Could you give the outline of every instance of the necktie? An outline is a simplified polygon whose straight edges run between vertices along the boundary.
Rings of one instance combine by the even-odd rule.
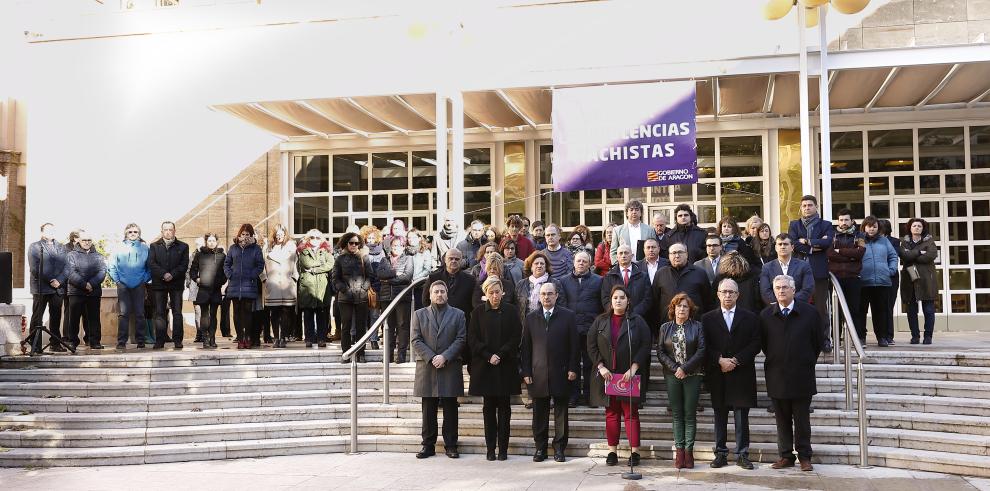
[[[788,316],[791,309],[786,307],[781,310],[782,314],[786,317]]]
[[[549,323],[549,320],[551,316],[551,312],[549,311],[545,311],[544,313],[546,322]]]
[[[730,310],[731,311],[726,311],[725,316],[725,321],[728,329],[731,333],[732,317],[732,311]]]
[[[627,267],[624,271],[624,286],[628,286],[629,280],[629,270]]]

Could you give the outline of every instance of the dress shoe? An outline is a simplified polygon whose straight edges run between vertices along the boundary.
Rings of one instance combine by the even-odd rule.
[[[546,450],[542,449],[537,449],[535,453],[534,452],[533,461],[536,462],[541,462],[545,460],[547,456],[547,454]]]
[[[878,340],[878,347],[888,347],[888,344],[886,339],[882,338]]]
[[[264,343],[267,344],[273,344],[273,338],[268,336],[267,335],[264,339]]]
[[[811,462],[810,459],[805,460],[801,458],[800,463],[800,467],[801,471],[806,471],[804,472],[813,471],[813,467]]]
[[[145,349],[146,347],[145,343],[138,343],[136,346],[137,349]]]
[[[737,466],[747,470],[753,470],[754,466],[751,462],[746,455],[741,455],[736,457],[736,464]]]
[[[557,462],[565,462],[566,460],[565,455],[562,453],[555,453],[554,457],[554,461]]]
[[[920,338],[918,337],[912,337],[910,340],[910,344],[915,345],[920,343]]]
[[[775,412],[775,410],[773,406],[771,405],[772,406],[768,406],[766,409],[769,414],[774,414]]]
[[[459,458],[459,453],[456,447],[453,448],[445,450],[445,454],[448,458],[455,459]]]
[[[104,346],[101,344],[90,345],[90,349],[95,350],[100,350],[104,349]]]
[[[174,345],[174,349],[178,350],[182,350],[183,348],[183,344],[181,343],[175,343]]]
[[[326,348],[327,344],[325,342],[322,342],[318,343],[318,348]]]
[[[305,345],[306,348],[311,348],[313,347],[313,343],[311,342],[306,342]]]
[[[896,344],[893,338],[889,337],[888,339],[887,337],[887,342],[888,346],[895,346]]]
[[[781,458],[776,462],[771,465],[771,469],[782,469],[796,466],[795,465],[795,461],[791,459],[785,458]]]
[[[416,458],[419,459],[423,459],[431,457],[435,455],[435,450],[431,448],[424,447],[421,451],[416,454]]]
[[[719,468],[724,467],[728,464],[726,456],[721,454],[717,454],[714,460],[710,464],[710,468]]]
[[[51,350],[53,352],[64,352],[67,350],[61,345],[56,343],[52,345]]]
[[[683,448],[675,448],[675,454],[674,465],[675,469],[680,469],[684,468],[685,454]]]
[[[932,343],[932,338],[930,337],[925,337],[923,341],[923,344],[926,345],[931,345]]]
[[[495,461],[496,459],[496,453],[494,449],[488,449],[487,452],[486,456],[486,460],[491,461]]]
[[[823,352],[826,353],[832,353],[833,349],[833,345],[831,341],[831,340],[826,338],[823,343]]]
[[[498,453],[497,460],[502,461],[506,461],[507,459],[507,452],[505,451],[501,451]]]
[[[685,453],[684,468],[693,469],[695,465],[694,460],[693,449],[685,449]]]
[[[118,343],[115,348],[115,350],[119,351],[123,351],[126,349],[126,345],[121,343]]]
[[[210,345],[211,348],[214,349],[218,348],[218,346],[215,341],[215,338],[211,338]]]
[[[617,453],[615,452],[609,452],[606,459],[606,465],[611,466],[615,466],[618,464],[618,460]]]
[[[628,465],[632,467],[639,466],[640,464],[641,458],[639,453],[637,452],[632,452],[630,455],[628,462]]]

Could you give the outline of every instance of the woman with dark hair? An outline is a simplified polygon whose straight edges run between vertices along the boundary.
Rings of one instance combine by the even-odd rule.
[[[696,307],[687,294],[679,293],[673,298],[668,306],[668,321],[660,327],[657,346],[657,356],[662,365],[668,394],[668,405],[672,416],[675,447],[675,468],[694,468],[693,448],[696,434],[696,412],[701,382],[704,376],[705,356],[705,341],[701,322],[692,319]]]
[[[738,251],[747,262],[754,267],[762,267],[762,262],[755,254],[752,247],[741,237],[740,230],[736,221],[732,216],[725,216],[718,222],[718,232],[723,244],[723,255],[731,252]]]
[[[596,249],[594,255],[594,262],[595,272],[603,277],[607,275],[612,266],[610,253],[614,230],[618,226],[614,223],[609,223],[605,228],[603,234],[603,239]]]
[[[363,241],[360,235],[350,232],[343,235],[338,244],[342,251],[334,265],[332,278],[337,297],[337,303],[340,307],[340,317],[338,324],[341,334],[341,344],[342,352],[348,351],[354,342],[360,339],[366,333],[369,312],[368,299],[368,291],[372,286],[374,275],[374,266],[367,257],[362,257],[360,253]],[[363,346],[357,353],[356,362],[365,363],[365,358]],[[352,339],[352,328],[355,335]]]
[[[519,258],[519,243],[511,238],[507,237],[500,242],[498,249],[498,253],[502,255],[504,267],[506,271],[506,279],[510,280],[514,286],[523,278],[524,265],[524,261]],[[529,242],[530,246],[533,243]],[[512,299],[516,298],[513,295]]]
[[[203,238],[204,246],[196,250],[190,265],[189,279],[198,286],[197,296],[193,299],[194,304],[200,306],[200,329],[203,349],[216,349],[215,337],[217,325],[217,311],[222,302],[221,290],[227,279],[224,270],[226,255],[223,248],[219,246],[219,239],[215,233],[206,233]]]
[[[888,294],[891,278],[896,272],[898,265],[898,255],[887,239],[879,233],[879,222],[875,216],[870,215],[862,220],[862,229],[866,243],[866,250],[862,258],[860,302],[860,306],[855,324],[860,340],[865,344],[866,334],[866,317],[871,306],[873,312],[872,321],[878,346],[883,347],[888,346],[887,340],[888,332],[887,317],[889,309],[888,304]]]
[[[390,245],[389,255],[379,263],[376,273],[380,283],[381,295],[378,300],[382,306],[386,306],[396,298],[411,283],[413,276],[413,257],[406,253],[405,239],[401,237],[394,237]],[[387,348],[389,360],[400,364],[406,362],[410,333],[410,303],[412,299],[410,293],[406,293],[388,315],[387,322],[392,331]]]
[[[523,325],[512,304],[508,302],[502,289],[504,282],[495,276],[490,276],[480,285],[486,302],[477,306],[472,313],[467,338],[467,345],[471,353],[470,394],[483,397],[484,432],[487,451],[487,461],[506,460],[510,433],[511,406],[510,397],[521,393],[519,374],[519,352]],[[499,453],[496,458],[496,445]]]
[[[497,253],[498,244],[494,242],[484,242],[479,248],[473,263],[474,265],[469,269],[469,273],[474,277],[478,284],[483,283],[487,276],[486,267],[488,258]]]
[[[752,268],[746,259],[736,250],[722,256],[718,263],[718,269],[714,285],[718,285],[723,279],[732,279],[737,283],[739,291],[737,303],[740,307],[753,313],[758,313],[762,310],[763,306],[759,288],[760,271]]]
[[[530,227],[531,233],[531,238],[534,244],[536,251],[543,251],[547,246],[544,234],[545,226],[544,222],[540,220],[535,220]]]
[[[330,273],[333,269],[334,261],[332,248],[329,243],[323,240],[323,233],[317,229],[307,231],[297,249],[297,266],[298,274],[297,305],[300,311],[305,331],[305,346],[310,349],[315,342],[319,348],[326,347],[326,335],[329,328],[328,310],[331,303],[332,290],[330,286]],[[285,348],[285,340],[280,344]]]
[[[280,224],[275,227],[270,239],[270,245],[265,255],[264,289],[265,297],[265,306],[271,325],[275,348],[286,348],[288,336],[297,301],[297,295],[299,275],[297,265],[298,257],[296,243],[289,237],[287,229]]]
[[[755,254],[760,260],[763,265],[778,258],[777,257],[773,235],[769,224],[764,222],[757,226],[756,234],[752,239],[752,248]]]
[[[631,312],[630,292],[622,285],[616,285],[611,289],[609,306],[605,312],[597,317],[589,329],[587,336],[587,350],[593,366],[598,374],[592,381],[590,404],[594,407],[605,406],[606,434],[609,451],[606,461],[607,466],[618,465],[617,449],[621,427],[620,419],[625,418],[626,433],[631,452],[628,465],[639,465],[640,425],[638,412],[639,398],[611,396],[605,395],[605,385],[611,381],[614,374],[622,374],[622,382],[630,383],[641,368],[649,363],[652,335],[650,330],[643,318]]]
[[[235,245],[231,247],[224,261],[224,274],[229,279],[225,295],[233,300],[233,316],[238,342],[237,349],[248,349],[255,346],[260,346],[260,324],[255,321],[254,306],[261,293],[259,277],[264,270],[265,264],[263,254],[255,238],[255,230],[251,224],[244,223],[240,227],[237,234]]]
[[[383,243],[384,237],[381,231],[375,225],[366,225],[361,228],[359,232],[365,244],[363,248],[362,253],[372,266],[375,271],[380,262],[386,259],[388,252],[385,248]],[[368,312],[365,330],[376,322],[380,315],[383,305],[377,304],[375,305],[367,304]],[[379,336],[377,328],[369,339],[372,349],[379,349]],[[381,287],[376,275],[372,274],[371,277],[372,287],[377,294],[381,295]]]
[[[540,286],[548,281],[554,284],[559,295],[557,301],[560,305],[566,303],[561,283],[557,280],[550,277],[552,273],[551,262],[544,251],[536,251],[526,259],[523,273],[527,275],[515,285],[516,304],[519,308],[521,322],[525,322],[525,316],[531,311],[540,306],[539,297]]]
[[[588,243],[590,235],[576,229],[570,235],[567,242],[566,247],[573,255],[583,251],[593,255],[595,249]]]
[[[908,223],[908,234],[902,238],[899,253],[903,267],[901,278],[901,302],[907,306],[907,317],[911,335],[911,344],[918,344],[920,337],[918,322],[918,303],[920,301],[924,317],[924,344],[932,344],[935,316],[935,299],[938,293],[938,286],[935,275],[935,261],[938,255],[938,250],[934,240],[930,234],[927,222],[920,218],[911,218]]]
[[[896,302],[900,285],[900,277],[899,273],[895,273],[891,278],[891,286],[888,291],[888,301],[889,313],[887,321],[888,323],[888,333],[887,342],[889,346],[895,346],[894,336],[895,332],[894,313],[894,306]],[[892,229],[891,221],[884,219],[879,220],[881,234],[888,239],[895,251],[901,251],[901,241]]]

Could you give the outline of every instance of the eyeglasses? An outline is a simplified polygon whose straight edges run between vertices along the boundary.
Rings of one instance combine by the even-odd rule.
[[[706,248],[721,247],[721,244],[706,244]]]
[[[131,230],[126,232],[129,234],[139,234],[140,232],[135,230]]]
[[[351,245],[360,245],[360,242],[358,241],[350,241],[346,244]]]
[[[92,239],[80,239],[80,242],[92,242]]]
[[[728,295],[736,295],[740,292],[737,291],[729,290],[719,290],[718,293]]]
[[[684,255],[688,253],[685,251],[670,251],[669,254],[672,255]]]

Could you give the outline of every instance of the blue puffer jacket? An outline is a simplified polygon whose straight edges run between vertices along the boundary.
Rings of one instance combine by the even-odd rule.
[[[559,280],[565,293],[562,297],[565,301],[561,305],[575,312],[576,327],[579,334],[586,334],[595,318],[604,311],[600,300],[602,277],[590,271],[583,275],[572,272]]]
[[[69,273],[67,251],[64,246],[54,241],[36,241],[29,246],[28,257],[30,272],[30,290],[33,295],[58,293],[65,294],[65,284]],[[58,291],[50,285],[52,279],[57,280],[60,284]]]
[[[73,251],[68,254],[68,295],[74,296],[102,297],[101,284],[106,276],[106,264],[104,258],[92,247],[87,251],[76,245]],[[92,291],[86,292],[86,284],[92,285]]]
[[[258,299],[260,282],[259,277],[265,266],[264,259],[261,248],[253,241],[246,248],[236,244],[231,246],[224,261],[224,273],[228,279],[225,296],[236,299]]]
[[[867,235],[866,242],[866,250],[862,260],[862,268],[860,275],[862,286],[867,287],[883,286],[887,287],[891,286],[891,277],[898,273],[898,254],[891,244],[885,237],[878,235],[871,238]]]
[[[149,248],[148,244],[143,241],[124,240],[111,254],[109,260],[108,271],[111,278],[115,283],[120,284],[128,288],[134,288],[150,281],[150,273],[147,267]]]

